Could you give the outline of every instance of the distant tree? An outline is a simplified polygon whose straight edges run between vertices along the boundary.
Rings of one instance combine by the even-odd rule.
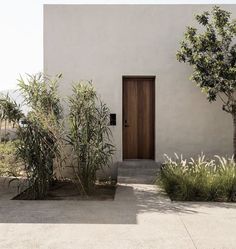
[[[191,76],[191,80],[196,83],[207,96],[208,102],[213,102],[218,98],[223,102],[222,109],[232,115],[234,128],[233,144],[234,148],[234,158],[236,161],[236,45],[235,41],[236,35],[236,19],[232,20],[230,12],[223,10],[219,7],[215,5],[209,14],[207,11],[197,15],[195,17],[197,21],[201,26],[200,31],[193,27],[187,27],[187,30],[184,35],[184,39],[181,43],[180,49],[177,53],[177,60],[181,62],[187,63],[192,66],[193,72]]]

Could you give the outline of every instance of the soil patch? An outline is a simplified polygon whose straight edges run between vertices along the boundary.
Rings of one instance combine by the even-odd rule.
[[[107,183],[108,182],[97,183],[93,192],[89,195],[81,195],[76,184],[70,181],[54,181],[52,185],[49,190],[47,196],[42,200],[102,200],[100,201],[107,200],[114,200],[114,198],[116,190],[116,184],[115,182],[111,182]],[[32,199],[30,194],[30,187],[13,198],[13,200],[28,200]]]

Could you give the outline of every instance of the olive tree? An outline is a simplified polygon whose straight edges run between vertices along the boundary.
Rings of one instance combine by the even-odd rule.
[[[180,48],[177,53],[177,60],[181,62],[187,63],[192,66],[193,70],[191,77],[191,80],[196,83],[207,96],[208,101],[212,102],[219,98],[222,102],[222,109],[233,116],[234,134],[233,140],[234,150],[234,159],[236,159],[236,45],[235,41],[236,35],[236,19],[232,20],[230,12],[223,10],[216,5],[210,12],[206,11],[201,14],[196,15],[195,17],[200,27],[200,29],[188,26],[183,40],[180,44]]]

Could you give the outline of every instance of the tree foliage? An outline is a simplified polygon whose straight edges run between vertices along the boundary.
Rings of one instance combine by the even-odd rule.
[[[235,94],[236,86],[236,46],[235,42],[236,34],[236,20],[232,20],[230,12],[223,10],[220,7],[214,6],[211,12],[206,11],[201,14],[196,15],[195,17],[200,26],[201,26],[199,30],[194,27],[187,27],[187,30],[184,35],[184,39],[181,43],[179,51],[177,53],[177,59],[181,62],[189,63],[193,68],[193,72],[191,78],[201,89],[207,95],[207,99],[211,102],[216,100],[218,96],[223,102],[223,110],[230,113],[236,113],[236,98]]]

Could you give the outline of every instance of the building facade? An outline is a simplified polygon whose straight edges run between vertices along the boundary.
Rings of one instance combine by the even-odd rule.
[[[72,82],[83,80],[92,80],[98,93],[111,110],[113,120],[116,124],[111,126],[116,152],[114,156],[114,163],[127,159],[152,159],[162,162],[164,153],[172,156],[174,152],[190,157],[203,152],[210,156],[232,154],[232,141],[233,129],[231,116],[222,111],[221,103],[217,102],[210,104],[203,93],[189,80],[191,68],[185,64],[179,63],[176,59],[176,52],[179,48],[179,44],[188,25],[197,25],[193,15],[211,9],[213,5],[44,5],[44,71],[51,75],[62,73],[63,79],[59,89],[62,97],[70,95]],[[232,12],[232,18],[236,18],[236,5],[222,5],[221,7]]]

